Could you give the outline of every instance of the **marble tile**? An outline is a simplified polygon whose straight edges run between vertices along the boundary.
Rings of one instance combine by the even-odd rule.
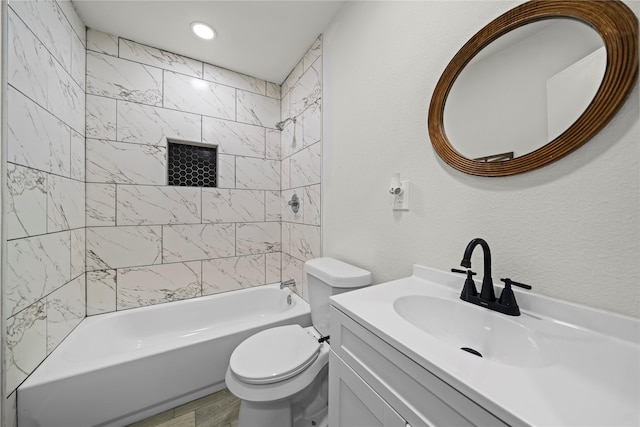
[[[219,153],[224,154],[265,158],[265,129],[261,127],[224,120],[206,117],[202,117],[202,141],[208,144],[213,144],[218,146]]]
[[[201,262],[190,262],[121,269],[117,272],[117,309],[120,310],[186,299],[201,296]]]
[[[304,65],[302,59],[293,69],[285,80],[281,86],[281,93],[284,97],[298,81],[302,75],[304,71]]]
[[[117,108],[117,140],[127,142],[161,146],[166,147],[166,138],[171,138],[196,142],[201,142],[201,116],[184,112],[165,109],[122,101],[118,101]]]
[[[46,233],[47,217],[46,211],[47,195],[47,174],[37,170],[7,163],[7,194],[6,205],[7,239],[13,239],[42,234]]]
[[[282,252],[277,252],[275,253],[269,253],[265,254],[266,260],[266,283],[274,283],[281,281]]]
[[[292,223],[288,222],[281,222],[281,229],[282,227],[281,236],[282,241],[281,244],[281,248],[283,253],[290,254],[291,252],[291,233]]]
[[[291,241],[290,254],[294,257],[302,261],[306,261],[320,256],[320,227],[301,224],[291,224]]]
[[[92,271],[157,264],[161,263],[161,235],[162,231],[160,226],[140,226],[138,227],[88,227],[86,232],[87,262],[87,270]]]
[[[268,190],[276,190],[280,189],[280,162],[273,160],[269,160],[245,157],[236,157],[236,188]]]
[[[17,422],[17,390],[12,393],[8,395],[5,405],[5,415],[4,419],[5,423],[5,427],[18,427]]]
[[[308,107],[320,99],[322,90],[321,85],[321,71],[318,67],[322,66],[317,62],[311,66],[293,86],[291,90],[291,111],[292,115],[297,116],[303,112]]]
[[[281,221],[282,217],[281,212],[281,191],[265,191],[265,221]]]
[[[320,184],[309,186],[304,188],[305,196],[305,203],[303,207],[304,215],[304,223],[311,225],[321,225],[321,215],[320,211],[321,201],[321,188]]]
[[[78,228],[85,226],[85,192],[84,183],[82,182],[54,175],[49,175],[48,179],[47,222],[47,229],[48,233]]]
[[[194,225],[172,225],[163,227],[163,263],[199,260],[235,256],[235,228],[234,224],[196,224]]]
[[[301,261],[284,253],[282,255],[282,281],[294,279],[296,282],[297,293],[301,295],[307,302],[309,301],[307,289],[304,279],[304,262]]]
[[[88,50],[113,56],[118,56],[118,37],[94,29],[88,28],[86,33],[87,49]]]
[[[237,90],[237,121],[275,129],[275,125],[280,119],[280,101],[276,99],[246,91]]]
[[[65,232],[48,234],[21,239],[7,241],[7,270],[5,294],[5,308],[8,316],[13,315],[42,298],[55,289],[66,283],[70,280],[70,232]]]
[[[303,188],[298,188],[294,189],[283,190],[281,193],[281,204],[282,220],[287,222],[291,222],[302,223],[304,220],[304,213],[306,202],[306,194]],[[295,193],[298,197],[300,205],[297,213],[292,210],[288,203],[292,198]]]
[[[53,65],[47,75],[48,79],[47,84],[47,99],[48,97],[47,109],[70,127],[83,135],[85,131],[85,92],[59,63],[54,61]]]
[[[264,95],[266,95],[266,82],[263,80],[209,64],[205,63],[204,66],[204,79],[220,84]]]
[[[101,271],[90,271],[86,273],[87,300],[86,305],[87,316],[111,312],[116,311],[116,270],[103,270]]]
[[[71,254],[70,258],[71,268],[71,272],[70,277],[73,279],[83,274],[86,270],[86,228],[82,228],[70,231],[70,242]]]
[[[322,115],[320,103],[315,103],[305,110],[302,116],[302,146],[305,147],[309,146],[321,140],[322,136]]]
[[[102,96],[151,105],[161,106],[162,102],[162,91],[163,71],[157,68],[93,52],[87,51],[87,93]]]
[[[237,255],[244,255],[271,252],[277,252],[281,251],[281,228],[279,222],[265,222],[261,223],[236,223],[236,251]]]
[[[270,129],[266,129],[266,151],[265,156],[267,159],[271,159],[280,160],[281,156],[281,132],[276,130]]]
[[[284,92],[281,101],[281,120],[282,120],[288,117],[292,117],[293,115],[291,111],[291,94],[289,91],[288,93],[284,94]]]
[[[122,185],[117,187],[117,225],[170,224],[180,224],[201,223],[201,189],[189,187],[166,187],[152,186]]]
[[[116,99],[86,94],[86,136],[88,137],[101,139],[116,140]]]
[[[85,152],[85,137],[73,130],[71,132],[71,145],[70,149],[71,153],[70,174],[71,178],[84,182],[86,177],[86,167],[85,163],[86,159]]]
[[[321,143],[316,143],[291,156],[291,187],[297,187],[311,185],[320,183],[321,177]]]
[[[43,44],[52,54],[67,70],[71,69],[71,43],[72,30],[69,23],[55,1],[10,1],[10,8],[15,12]]]
[[[260,285],[265,283],[265,257],[263,253],[259,255],[245,256],[215,259],[202,262],[203,286],[202,290],[204,295],[214,294],[244,288]]]
[[[8,29],[7,78],[8,83],[18,89],[32,100],[42,106],[47,106],[48,102],[48,75],[53,65],[53,59],[45,48],[10,7],[8,13]]]
[[[287,157],[281,161],[281,189],[283,190],[291,188],[291,158]]]
[[[47,354],[51,353],[58,345],[81,321],[86,316],[85,276],[81,275],[67,284],[58,289],[47,296],[46,301],[47,347]]]
[[[86,227],[97,226],[115,226],[116,212],[116,184],[106,184],[86,183]]]
[[[119,43],[119,57],[130,60],[195,77],[202,78],[203,70],[203,63],[189,58],[138,43],[125,39],[120,38]]]
[[[71,0],[56,0],[60,8],[65,15],[75,33],[79,38],[83,45],[86,45],[86,27],[83,21],[80,17],[75,9],[74,5]]]
[[[265,191],[204,188],[202,195],[202,218],[203,222],[217,223],[228,222],[240,222],[261,221],[265,221]]]
[[[287,92],[287,94],[283,94],[282,99],[280,102],[280,115],[281,119],[283,119],[287,117],[293,117],[293,114],[291,112],[291,92]]]
[[[235,108],[236,98],[235,89],[214,83],[168,71],[164,71],[164,107],[209,116],[227,119],[235,119]]]
[[[84,90],[86,86],[86,49],[80,38],[73,32],[71,37],[72,45],[71,70],[70,73],[74,81]]]
[[[236,188],[236,157],[231,155],[226,155],[218,154],[218,171],[217,184],[218,188]]]
[[[266,96],[267,96],[278,99],[279,101],[281,98],[281,89],[279,85],[275,83],[267,82],[266,85]]]
[[[117,142],[93,139],[87,139],[86,150],[86,182],[134,184],[165,185],[167,180],[166,163],[166,149],[162,147]]]
[[[11,107],[8,111],[8,161],[48,172],[55,172],[59,174],[69,176],[70,172],[70,148],[71,140],[69,128],[47,111],[34,103],[9,85],[8,90],[8,103]],[[65,154],[68,155],[65,163]]]
[[[72,136],[75,131],[73,129],[69,129],[69,140],[49,140],[50,144],[49,148],[50,152],[50,166],[49,170],[54,174],[66,177],[71,177],[71,172],[72,152],[71,145],[72,141],[75,142]],[[62,131],[59,136],[67,136],[67,131]]]
[[[6,324],[6,351],[5,355],[6,377],[6,391],[12,391],[46,358],[46,309],[43,301],[38,301],[16,315],[7,319]]]
[[[303,57],[302,61],[303,63],[303,70],[307,71],[316,60],[322,56],[322,40],[320,36],[319,38],[315,40]]]

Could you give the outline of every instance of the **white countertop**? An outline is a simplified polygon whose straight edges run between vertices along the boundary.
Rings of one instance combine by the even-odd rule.
[[[413,360],[509,424],[539,426],[640,426],[640,320],[546,297],[530,292],[514,290],[523,315],[516,317],[507,316],[544,336],[558,353],[555,362],[547,366],[535,367],[518,367],[471,355],[418,328],[398,315],[393,308],[393,303],[397,298],[408,295],[420,295],[458,300],[465,277],[415,265],[413,276],[332,297],[332,304]],[[494,316],[506,316],[493,311]]]

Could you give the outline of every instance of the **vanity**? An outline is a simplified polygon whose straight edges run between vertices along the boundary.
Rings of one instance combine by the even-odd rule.
[[[636,426],[640,424],[640,320],[515,289],[521,316],[510,316],[460,300],[464,278],[456,274],[416,265],[410,277],[331,297],[331,332],[329,425],[336,427],[377,426]]]

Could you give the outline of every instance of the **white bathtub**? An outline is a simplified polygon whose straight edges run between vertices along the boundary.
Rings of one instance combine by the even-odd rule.
[[[306,326],[311,325],[309,305],[287,289],[281,290],[275,284],[194,299],[111,313],[87,318],[69,335],[18,389],[18,419],[20,427],[63,427],[122,426],[225,388],[224,378],[231,353],[240,342],[256,332],[270,327],[296,323]],[[292,295],[291,304],[287,303],[288,295]]]

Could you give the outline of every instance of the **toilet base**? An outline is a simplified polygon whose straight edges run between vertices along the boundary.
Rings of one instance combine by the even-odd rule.
[[[328,365],[325,365],[313,382],[303,390],[288,398],[275,401],[257,402],[241,399],[240,410],[238,422],[238,427],[328,427]]]

